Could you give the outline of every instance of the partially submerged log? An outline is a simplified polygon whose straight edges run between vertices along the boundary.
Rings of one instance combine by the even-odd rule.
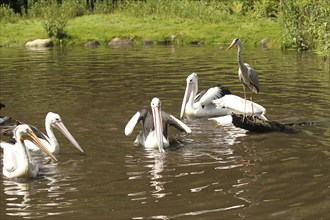
[[[280,123],[275,121],[267,121],[259,119],[257,116],[244,116],[240,114],[234,114],[233,112],[232,117],[232,122],[234,126],[248,130],[254,132],[262,133],[269,132],[294,132],[293,128],[285,124]]]

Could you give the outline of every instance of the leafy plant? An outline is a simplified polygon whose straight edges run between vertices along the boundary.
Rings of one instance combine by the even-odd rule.
[[[14,12],[14,10],[7,5],[0,5],[0,20],[1,22],[14,23],[19,20],[19,15]]]
[[[329,7],[326,7],[326,1],[323,5],[321,1],[311,1],[295,2],[297,1],[287,1],[283,6],[282,11],[282,22],[285,28],[285,33],[283,37],[283,43],[284,47],[293,47],[299,50],[306,50],[317,49],[323,51],[329,51],[330,37],[330,21],[329,17],[330,11]]]
[[[60,19],[62,18],[56,19],[57,18],[53,18],[46,20],[43,25],[49,37],[60,39],[60,40],[66,37],[67,35],[64,29],[66,28],[67,23],[66,19]]]

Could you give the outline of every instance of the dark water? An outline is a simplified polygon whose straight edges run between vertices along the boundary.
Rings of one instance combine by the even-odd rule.
[[[161,99],[164,110],[178,117],[185,88],[186,78],[193,71],[198,72],[200,89],[218,84],[228,87],[235,94],[242,96],[242,87],[237,77],[236,51],[226,52],[216,46],[202,47],[169,47],[105,48],[90,49],[82,48],[72,48],[31,51],[24,49],[0,48],[1,73],[0,78],[0,100],[8,106],[1,110],[1,114],[32,124],[44,130],[44,116],[50,111],[61,114],[63,121],[87,154],[82,156],[61,133],[56,132],[61,146],[61,153],[58,157],[59,162],[47,164],[42,158],[36,158],[40,163],[42,178],[23,182],[15,182],[0,175],[1,189],[0,219],[12,218],[113,219],[329,219],[330,199],[329,165],[330,153],[329,123],[319,123],[313,126],[296,127],[296,133],[278,133],[256,134],[232,127],[217,127],[214,122],[203,119],[184,121],[192,128],[193,134],[183,134],[171,128],[170,137],[178,142],[163,154],[132,145],[138,130],[128,137],[124,136],[124,126],[140,107],[150,104],[150,100],[156,96]],[[242,58],[259,72],[261,91],[255,98],[256,102],[266,107],[268,119],[282,122],[325,121],[330,119],[329,61],[310,53],[253,48],[244,48]]]

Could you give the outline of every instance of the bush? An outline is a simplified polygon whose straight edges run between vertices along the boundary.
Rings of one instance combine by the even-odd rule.
[[[67,22],[65,19],[58,19],[52,18],[47,20],[46,20],[43,25],[49,37],[58,39],[60,40],[66,37],[67,35],[64,29],[65,29]]]
[[[6,23],[14,23],[18,21],[19,19],[19,14],[16,14],[12,8],[11,9],[9,5],[0,5],[0,21]]]
[[[282,22],[285,28],[284,29],[283,43],[284,47],[291,47],[296,48],[299,50],[306,50],[317,49],[321,51],[329,51],[330,39],[330,24],[329,19],[330,9],[327,5],[326,0],[324,2],[320,1],[305,1],[297,2],[292,0],[287,2],[283,5],[282,12]]]

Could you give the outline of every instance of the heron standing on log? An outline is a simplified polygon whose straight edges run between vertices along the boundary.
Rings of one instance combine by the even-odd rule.
[[[227,51],[235,45],[239,46],[238,47],[238,51],[237,55],[238,59],[238,65],[239,67],[238,72],[238,76],[240,80],[243,84],[244,97],[245,101],[244,107],[244,111],[245,113],[246,103],[246,94],[245,87],[251,90],[252,113],[252,115],[254,114],[253,107],[253,93],[259,93],[259,80],[257,72],[248,64],[243,62],[241,58],[242,44],[239,38],[235,38],[227,49]]]

